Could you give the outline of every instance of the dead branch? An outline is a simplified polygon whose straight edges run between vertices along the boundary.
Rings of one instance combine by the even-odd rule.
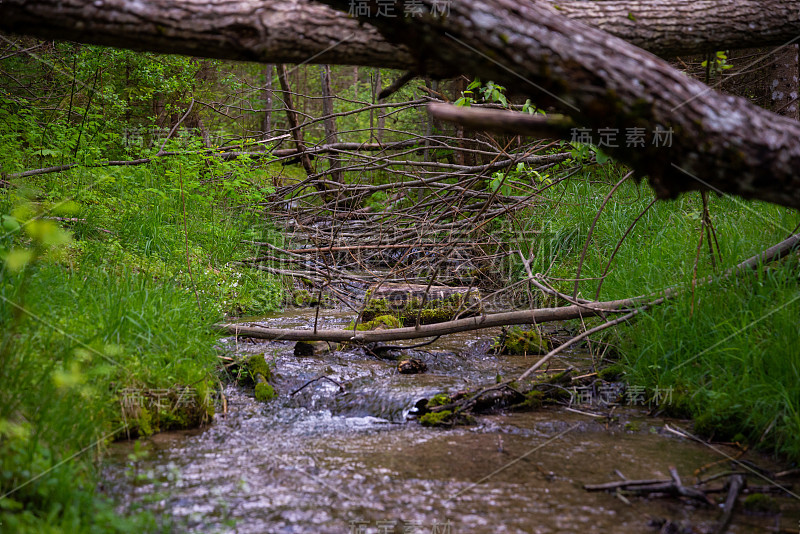
[[[746,480],[744,476],[740,474],[735,474],[730,477],[728,484],[728,492],[725,503],[723,515],[717,528],[715,531],[716,534],[723,534],[727,531],[732,519],[737,500],[740,493],[746,484]]]
[[[535,324],[595,316],[602,311],[606,313],[612,313],[619,308],[628,308],[636,305],[637,299],[624,299],[624,300],[595,303],[593,311],[580,306],[572,306],[557,308],[547,308],[492,314],[433,324],[387,330],[356,332],[352,330],[319,330],[315,333],[309,330],[270,328],[238,324],[219,324],[214,326],[215,330],[224,334],[265,339],[296,341],[312,341],[359,342],[359,343],[392,341],[445,335],[460,332],[511,325],[528,324]]]

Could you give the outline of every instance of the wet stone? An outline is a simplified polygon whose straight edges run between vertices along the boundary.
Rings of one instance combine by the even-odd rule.
[[[324,341],[298,341],[294,347],[294,355],[299,357],[318,356],[340,349],[340,344]]]
[[[399,373],[404,374],[416,374],[423,373],[427,371],[427,366],[422,360],[415,358],[412,358],[400,361],[397,368]]]

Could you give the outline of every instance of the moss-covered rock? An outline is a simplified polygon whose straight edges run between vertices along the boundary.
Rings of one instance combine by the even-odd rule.
[[[452,424],[452,420],[453,412],[449,410],[445,410],[438,412],[430,412],[420,417],[419,422],[424,426],[432,427],[439,426],[448,426]]]
[[[255,399],[261,402],[267,402],[271,400],[276,397],[276,393],[272,385],[265,382],[258,382],[255,387]]]
[[[622,379],[625,373],[625,369],[623,365],[619,364],[614,364],[605,368],[598,370],[597,375],[600,379],[608,382],[617,381]]]
[[[309,291],[304,289],[298,289],[293,291],[292,292],[291,297],[293,305],[297,307],[304,307],[309,306],[312,299],[311,295]]]
[[[427,401],[426,406],[429,409],[438,406],[442,406],[450,403],[451,399],[449,395],[442,393],[435,395]]]
[[[497,338],[493,341],[493,348],[496,353],[512,355],[529,355],[546,354],[550,349],[550,345],[547,339],[543,337],[537,329],[524,330],[515,326],[505,331]]]
[[[742,429],[746,427],[745,423],[740,415],[736,413],[719,413],[710,410],[696,416],[694,423],[694,429],[697,434],[705,437],[712,438],[717,441],[739,442],[746,443],[747,437],[742,434]]]
[[[266,380],[270,380],[272,376],[272,371],[271,366],[267,363],[264,354],[256,354],[248,357],[246,364],[247,369],[255,382],[255,377],[259,374],[263,375]]]
[[[543,392],[538,390],[531,390],[525,394],[525,400],[515,405],[511,406],[511,409],[518,410],[531,410],[540,408],[542,406],[545,396]]]
[[[642,428],[642,426],[641,422],[637,421],[629,421],[624,424],[624,430],[630,432],[640,432]]]
[[[457,314],[466,317],[477,315],[482,312],[481,295],[478,289],[465,287],[431,286],[420,284],[383,284],[367,291],[365,308],[361,314],[361,320],[367,322],[379,316],[390,314],[398,318],[404,326],[414,326],[419,318],[420,324],[431,324],[450,320]]]
[[[192,386],[175,386],[163,389],[154,389],[143,387],[128,387],[120,391],[119,402],[121,409],[121,419],[127,426],[117,437],[133,438],[143,436],[147,436],[164,431],[197,428],[208,422],[214,413],[214,407],[210,393],[211,387],[204,381]]]
[[[273,365],[267,362],[264,354],[254,354],[249,357],[240,364],[247,373],[243,374],[240,373],[238,381],[243,385],[255,385],[255,399],[264,402],[273,399],[276,395],[274,388],[269,382],[273,379]]]

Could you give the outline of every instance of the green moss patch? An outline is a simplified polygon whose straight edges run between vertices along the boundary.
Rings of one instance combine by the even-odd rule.
[[[442,406],[450,403],[451,401],[450,397],[446,394],[441,393],[435,395],[430,399],[428,400],[426,405],[428,409],[438,406]]]
[[[529,355],[546,354],[550,349],[550,345],[547,339],[543,337],[537,329],[525,330],[519,327],[512,327],[495,339],[493,343],[493,349],[496,353],[512,355]]]
[[[537,409],[541,407],[545,398],[544,392],[536,390],[532,390],[525,394],[525,400],[520,403],[515,405],[511,407],[511,409],[518,410],[530,410]]]
[[[122,438],[148,436],[163,431],[196,428],[208,422],[214,413],[214,407],[210,397],[210,386],[203,382],[191,387],[183,387],[177,386],[165,389],[155,389],[139,387],[123,388],[117,396],[121,407],[121,420],[128,426],[117,435]]]
[[[449,426],[453,424],[453,412],[449,410],[445,410],[438,412],[431,412],[424,415],[419,419],[420,424],[428,427]]]
[[[272,385],[265,382],[261,382],[255,385],[255,399],[261,402],[267,402],[271,400],[277,396],[276,392]]]
[[[404,293],[402,288],[396,293],[386,297],[374,297],[371,290],[366,293],[367,304],[361,315],[361,320],[367,322],[380,316],[390,314],[396,316],[404,326],[415,326],[418,319],[420,324],[431,324],[443,322],[450,320],[458,314],[465,316],[473,316],[482,312],[480,292],[474,288],[467,293],[461,294],[453,294],[444,298],[434,297],[426,300],[417,295],[424,289],[410,284],[408,292]],[[470,313],[463,313],[469,307]],[[435,287],[431,289],[436,293]]]
[[[614,364],[602,369],[600,369],[597,373],[598,378],[608,382],[621,380],[624,376],[624,372],[625,368],[620,364]]]
[[[263,354],[256,354],[249,357],[246,364],[247,369],[255,381],[255,377],[260,374],[263,375],[266,380],[270,380],[272,375],[272,367],[267,363]]]
[[[746,513],[758,515],[774,515],[780,513],[780,506],[774,498],[762,493],[753,493],[745,498],[743,502],[743,508]]]
[[[356,326],[354,321],[348,325],[348,329],[352,330],[354,328],[359,331],[367,331],[381,329],[390,329],[399,328],[403,325],[398,318],[392,315],[385,314],[383,315],[377,316],[366,322],[361,323]]]

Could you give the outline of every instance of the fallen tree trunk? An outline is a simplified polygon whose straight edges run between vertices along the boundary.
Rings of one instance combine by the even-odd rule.
[[[394,341],[446,335],[461,332],[509,325],[532,324],[591,317],[604,313],[623,312],[632,306],[638,306],[646,303],[636,299],[625,299],[621,300],[595,303],[590,306],[572,306],[508,312],[484,315],[440,323],[387,330],[367,331],[359,331],[338,329],[320,330],[311,330],[268,328],[231,323],[214,325],[214,329],[223,333],[240,337],[250,337],[264,339],[292,341],[312,341],[357,342],[361,343]]]
[[[676,296],[681,293],[673,289],[667,289],[662,296],[653,295],[610,301],[585,303],[557,308],[545,308],[483,315],[440,323],[388,330],[368,331],[359,331],[338,329],[320,330],[310,330],[271,328],[232,323],[214,324],[213,329],[227,335],[275,340],[306,341],[357,342],[361,343],[394,341],[446,335],[461,332],[504,326],[541,323],[591,317],[608,313],[630,313],[632,308],[640,308],[659,300],[663,301]],[[796,234],[779,243],[743,261],[723,274],[724,279],[738,273],[784,257],[800,244],[800,234]]]
[[[477,3],[452,3],[446,16],[430,15],[441,8],[440,0],[419,0],[424,16],[409,18],[381,16],[375,3],[367,3],[368,11],[358,21],[345,15],[352,7],[352,0],[323,0],[341,11],[303,0],[241,0],[237,1],[159,0],[128,2],[121,0],[6,0],[0,3],[0,30],[157,51],[273,63],[277,61],[357,64],[410,69],[416,73],[444,77],[466,72],[501,83],[512,91],[534,95],[538,103],[559,105],[579,125],[593,130],[612,129],[622,136],[631,131],[643,131],[643,145],[604,147],[606,151],[632,167],[639,177],[647,175],[660,198],[673,198],[685,191],[710,190],[800,208],[800,123],[757,108],[744,99],[722,95],[687,77],[663,61],[610,34],[564,16],[549,3],[487,0]],[[699,13],[702,18],[715,17],[715,35],[725,35],[727,25],[740,26],[744,19],[754,26],[793,28],[792,40],[800,33],[800,18],[795,2],[788,0],[750,1],[724,0]],[[667,30],[675,25],[690,33],[691,24],[681,26],[687,4],[684,0],[657,3],[665,9],[657,18]],[[670,146],[660,145],[655,141],[669,133]]]
[[[415,70],[422,66],[426,72],[449,72],[452,68],[434,58],[416,58],[406,46],[388,42],[369,23],[363,24],[346,14],[309,0],[180,0],[154,0],[135,2],[123,0],[4,0],[0,5],[0,30],[31,35],[46,39],[58,38],[87,43],[195,56],[274,63],[302,63],[312,58],[314,63],[349,64]],[[619,0],[601,2],[569,1],[552,4],[563,14],[629,41],[658,55],[694,54],[717,50],[779,45],[796,38],[800,32],[800,13],[794,0],[739,0],[722,2],[714,0],[674,0],[655,2],[647,0]],[[402,6],[396,6],[395,12],[402,18]]]
[[[796,0],[767,1],[757,0],[674,0],[660,1],[646,0],[579,1],[553,2],[554,7],[563,15],[609,33],[662,57],[703,53],[710,51],[748,48],[740,45],[752,39],[761,41],[766,46],[779,46],[798,39],[799,34],[800,12]]]
[[[453,3],[448,16],[398,20],[364,15],[363,20],[376,26],[388,41],[407,45],[417,58],[438,58],[439,63],[457,66],[459,70],[501,83],[511,91],[535,95],[538,102],[558,106],[579,125],[593,132],[610,130],[620,137],[602,148],[635,170],[638,177],[646,175],[659,198],[673,198],[689,190],[712,190],[797,208],[800,203],[800,123],[756,107],[744,99],[717,93],[702,83],[688,78],[664,61],[606,33],[560,15],[550,7],[534,2],[519,3],[513,0],[486,0],[474,4]],[[630,133],[640,132],[642,143],[632,144],[625,141]],[[323,0],[345,11],[349,0]],[[419,0],[429,10],[435,0]]]

